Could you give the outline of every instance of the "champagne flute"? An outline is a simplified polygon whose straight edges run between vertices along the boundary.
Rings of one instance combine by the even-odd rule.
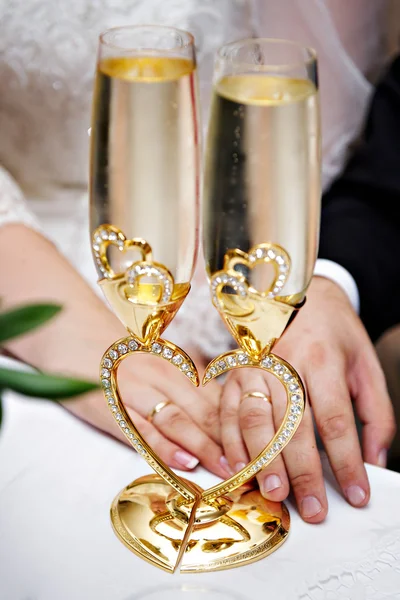
[[[316,57],[314,51],[289,41],[270,39],[248,39],[223,46],[218,53],[214,75],[214,90],[207,146],[204,203],[204,247],[207,272],[209,276],[223,267],[223,257],[230,248],[237,248],[246,252],[252,247],[269,240],[283,247],[291,258],[291,276],[281,285],[278,281],[274,296],[295,306],[303,300],[312,276],[317,254],[319,228],[321,187],[320,178],[320,124]],[[246,271],[250,283],[259,285],[261,274],[255,271]]]
[[[167,511],[166,500],[174,493],[189,503],[199,496],[191,484],[180,478],[156,455],[137,430],[124,406],[117,384],[117,370],[122,360],[133,354],[146,354],[167,361],[180,370],[195,386],[199,383],[195,365],[183,350],[160,337],[177,312],[189,291],[197,253],[199,174],[199,134],[195,53],[193,37],[189,33],[168,27],[138,26],[111,29],[103,34],[100,39],[94,95],[91,140],[90,213],[93,255],[99,277],[99,283],[112,308],[127,329],[127,335],[113,344],[104,354],[100,368],[103,391],[112,416],[130,443],[157,473],[133,482],[118,494],[111,508],[112,522],[116,533],[130,549],[159,567],[173,571],[178,561],[186,524],[166,530],[160,515],[160,505]]]
[[[101,36],[100,41],[94,97],[91,137],[91,184],[90,217],[92,233],[106,222],[122,229],[127,239],[138,237],[145,239],[151,247],[154,256],[168,267],[176,283],[186,285],[190,282],[195,264],[197,244],[199,161],[199,135],[198,131],[196,66],[193,39],[189,33],[166,27],[148,26],[128,27],[111,29]],[[113,273],[125,271],[131,261],[125,252],[116,252],[110,256]],[[110,274],[94,248],[94,257],[99,277],[109,278]]]
[[[213,302],[240,347],[215,358],[207,367],[203,380],[204,384],[234,368],[251,367],[262,369],[276,377],[286,392],[287,407],[283,420],[272,440],[247,466],[227,480],[202,493],[204,503],[229,494],[272,462],[290,441],[301,422],[305,403],[305,390],[299,375],[292,366],[271,351],[304,301],[307,288],[311,280],[317,253],[320,207],[320,136],[317,67],[315,52],[289,41],[268,39],[246,39],[226,45],[219,50],[215,67],[213,96],[206,151],[203,228],[205,264]],[[260,515],[259,527],[252,530],[248,521],[235,520],[249,531],[251,546],[259,558],[272,551],[284,541],[289,527],[289,515],[283,503],[272,503],[269,507],[258,491],[251,495],[252,508]],[[243,509],[244,499],[236,497],[234,507],[237,514]],[[269,398],[255,390],[252,395],[264,400]],[[263,522],[267,512],[268,528]]]
[[[213,300],[238,343],[257,358],[267,354],[283,332],[294,309],[303,301],[313,273],[317,252],[320,211],[320,136],[316,57],[313,51],[288,41],[264,39],[249,39],[226,45],[220,49],[216,60],[214,90],[207,144],[204,195],[204,250],[207,273],[213,290]],[[232,286],[223,286],[220,280],[229,262]],[[248,319],[251,306],[256,309]]]

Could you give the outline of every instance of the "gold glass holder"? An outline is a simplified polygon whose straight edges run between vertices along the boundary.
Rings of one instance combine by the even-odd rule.
[[[275,459],[294,435],[304,413],[305,391],[301,379],[292,366],[272,352],[272,348],[293,317],[297,309],[277,297],[290,272],[290,258],[283,248],[270,243],[258,245],[246,253],[236,249],[226,252],[223,269],[212,276],[210,282],[213,302],[238,343],[240,348],[219,356],[208,365],[203,378],[203,386],[219,375],[238,368],[253,367],[269,372],[280,381],[286,391],[287,407],[283,420],[275,435],[263,451],[244,468],[228,479],[206,490],[191,482],[176,475],[157,455],[142,437],[129,416],[119,392],[117,380],[118,367],[124,359],[133,354],[150,354],[175,366],[196,386],[200,384],[197,369],[190,357],[179,347],[161,338],[161,334],[174,317],[190,289],[190,284],[176,284],[167,268],[153,260],[151,246],[143,239],[127,240],[123,233],[113,225],[103,225],[94,232],[92,242],[95,259],[104,277],[99,282],[108,300],[127,329],[128,335],[112,344],[102,357],[100,371],[102,388],[111,413],[126,438],[155,472],[131,483],[118,494],[111,507],[111,521],[116,534],[129,549],[152,564],[172,573],[180,564],[181,572],[200,572],[218,570],[239,566],[262,558],[280,546],[288,534],[290,522],[289,514],[284,504],[270,502],[249,485],[250,480]],[[239,263],[248,270],[260,263],[271,263],[275,270],[274,280],[267,290],[260,292],[249,285],[245,276],[234,269]],[[110,245],[116,246],[122,253],[131,248],[139,252],[141,260],[133,263],[122,273],[115,273],[110,267],[107,253]]]

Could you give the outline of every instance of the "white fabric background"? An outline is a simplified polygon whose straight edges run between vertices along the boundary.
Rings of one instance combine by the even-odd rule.
[[[304,523],[290,502],[292,523],[290,535],[282,547],[269,557],[246,567],[212,574],[171,576],[140,560],[126,549],[114,535],[109,520],[109,507],[116,493],[135,478],[149,472],[147,465],[135,452],[110,438],[104,437],[56,405],[24,399],[8,394],[4,427],[0,436],[0,598],[7,600],[127,600],[149,588],[186,585],[226,590],[231,600],[266,598],[281,600],[393,600],[400,598],[400,475],[374,467],[367,467],[372,486],[372,501],[366,509],[354,509],[345,502],[337,491],[327,470],[327,482],[330,511],[326,522],[318,526]],[[194,476],[202,486],[209,486],[216,478],[199,468]],[[175,591],[175,599],[194,600],[191,594]]]

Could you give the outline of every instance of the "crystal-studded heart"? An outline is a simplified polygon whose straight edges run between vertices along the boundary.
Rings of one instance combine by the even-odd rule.
[[[234,292],[238,295],[240,299],[271,299],[277,297],[281,293],[290,273],[290,258],[287,252],[281,247],[275,244],[269,243],[264,243],[255,246],[247,253],[237,249],[228,251],[225,255],[223,269],[217,272],[212,276],[211,281],[212,298],[215,305],[219,310],[226,310],[226,303],[224,300],[224,295],[220,292],[225,288],[232,288]],[[260,291],[249,285],[244,275],[239,273],[235,269],[238,265],[242,265],[248,269],[252,269],[256,266],[263,263],[274,265],[275,275],[268,289],[263,291]]]
[[[108,257],[107,252],[110,246],[115,246],[119,251],[124,253],[130,250],[135,250],[139,252],[142,261],[152,262],[152,251],[150,245],[144,240],[140,238],[127,239],[124,233],[115,226],[107,224],[103,224],[94,231],[92,238],[92,248],[94,259],[98,269],[103,276],[108,279],[113,279],[123,273],[116,273],[111,266]],[[136,261],[132,261],[132,264],[127,267],[128,271]]]
[[[293,436],[301,420],[304,411],[305,397],[305,392],[303,384],[298,374],[291,365],[278,356],[271,354],[259,360],[240,350],[234,350],[221,355],[215,359],[207,366],[203,379],[203,385],[222,374],[226,374],[232,369],[248,367],[253,367],[261,369],[273,375],[278,379],[285,389],[287,400],[286,412],[282,422],[275,435],[265,448],[245,467],[238,473],[227,480],[204,492],[203,497],[206,501],[225,494],[246,482],[271,462],[283,449]]]
[[[287,252],[278,245],[270,243],[264,243],[255,246],[247,253],[237,249],[227,251],[224,257],[223,269],[213,274],[210,283],[212,300],[234,337],[243,350],[258,358],[266,354],[274,342],[283,332],[295,307],[279,300],[290,273],[290,258]],[[273,264],[275,275],[268,289],[260,291],[251,286],[243,273],[237,271],[238,266],[249,271],[259,264]]]
[[[202,492],[196,485],[184,480],[170,469],[158,456],[142,437],[130,417],[120,396],[117,383],[117,370],[122,360],[134,353],[150,353],[170,362],[182,370],[193,383],[197,384],[197,373],[187,354],[169,342],[160,339],[149,347],[142,344],[132,336],[115,342],[104,354],[101,365],[101,380],[104,394],[108,405],[117,425],[134,448],[177,494],[181,508],[187,507],[188,522],[182,535],[182,544],[187,547],[182,564],[182,571],[187,572],[219,569],[237,565],[239,556],[241,562],[245,563],[253,556],[262,556],[268,554],[268,544],[253,545],[250,557],[249,552],[241,549],[241,543],[232,538],[230,544],[225,539],[221,540],[217,530],[217,539],[213,539],[212,522],[206,532],[214,558],[206,567],[198,562],[198,558],[193,558],[190,549],[198,543],[196,532],[189,524],[189,518],[193,511],[196,516],[201,502],[203,507],[209,506],[211,515],[216,509],[216,503],[224,500],[228,503],[233,500],[235,490],[243,486],[276,458],[293,437],[301,421],[305,403],[305,391],[299,376],[291,366],[278,356],[271,354],[260,361],[254,359],[239,350],[232,351],[221,356],[210,364],[205,374],[205,382],[209,381],[220,374],[233,368],[250,366],[262,369],[274,375],[285,388],[287,403],[286,411],[282,422],[276,433],[264,449],[243,469],[228,479]],[[128,533],[122,522],[114,515],[119,524],[118,534],[132,550],[143,556],[143,545],[140,539],[132,539],[132,530]],[[166,569],[166,562],[160,554],[146,545],[147,559],[154,564]],[[239,528],[240,515],[233,512],[230,516],[229,509],[222,521],[231,521],[231,526]],[[160,514],[151,525],[155,527],[172,518],[168,511]],[[176,553],[177,563],[179,558],[179,547]],[[186,363],[187,369],[182,369]]]
[[[161,287],[161,291],[156,301],[156,303],[160,301],[166,303],[171,300],[174,284],[173,278],[170,272],[161,264],[152,262],[141,261],[135,263],[127,269],[126,276],[128,283],[133,286],[143,278],[155,278],[159,283]]]
[[[239,350],[234,350],[220,356],[209,364],[204,375],[203,383],[206,384],[219,375],[239,367],[256,367],[274,375],[284,387],[287,397],[287,409],[281,425],[273,438],[262,452],[241,471],[236,475],[212,488],[212,497],[218,497],[246,482],[278,455],[294,434],[299,424],[304,410],[305,392],[301,379],[292,366],[278,356],[271,354],[259,361]],[[126,411],[117,387],[117,370],[120,363],[131,354],[150,353],[171,363],[182,371],[194,385],[198,385],[198,376],[196,368],[188,355],[172,343],[162,339],[148,347],[132,337],[128,337],[114,343],[103,356],[100,373],[103,390],[111,412],[128,439],[139,453],[155,468],[154,454],[137,431]],[[170,474],[170,470],[162,471],[157,467],[156,471],[161,475]],[[206,490],[203,495],[207,500],[211,499],[210,490]]]
[[[190,288],[190,283],[182,283],[175,285],[174,279],[170,271],[163,265],[152,260],[152,247],[143,239],[139,238],[127,239],[124,233],[114,225],[104,224],[95,230],[92,239],[92,248],[98,270],[101,276],[99,283],[108,301],[126,328],[142,341],[155,341],[162,333],[179,309]],[[117,248],[119,252],[125,253],[132,251],[139,255],[140,260],[135,260],[125,265],[123,269],[116,272],[110,263],[108,252],[110,248]]]

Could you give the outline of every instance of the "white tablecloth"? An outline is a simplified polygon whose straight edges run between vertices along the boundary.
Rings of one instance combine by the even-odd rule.
[[[292,522],[290,536],[284,545],[268,558],[248,566],[228,571],[196,575],[169,575],[140,560],[126,549],[114,535],[109,520],[109,506],[116,492],[137,477],[148,472],[148,467],[132,450],[81,423],[59,406],[8,394],[5,403],[5,419],[0,435],[0,599],[5,600],[131,600],[136,598],[196,600],[200,598],[237,600],[267,598],[273,600],[400,599],[400,475],[374,467],[367,467],[373,490],[369,507],[361,510],[352,508],[342,500],[333,483],[328,481],[329,517],[323,525],[307,525],[299,517],[294,506],[290,503]],[[195,477],[205,487],[213,481],[213,476],[199,469]]]

